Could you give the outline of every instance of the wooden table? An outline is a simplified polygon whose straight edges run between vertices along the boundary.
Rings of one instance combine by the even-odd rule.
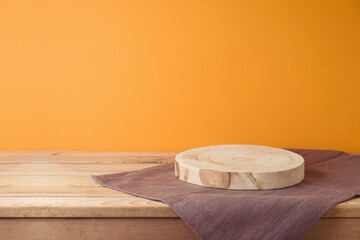
[[[165,204],[136,197],[100,186],[89,176],[96,175],[136,170],[174,161],[175,152],[0,152],[0,239],[134,239],[198,239],[195,235],[179,217]],[[360,239],[360,198],[356,198],[332,207],[313,227],[304,239]]]

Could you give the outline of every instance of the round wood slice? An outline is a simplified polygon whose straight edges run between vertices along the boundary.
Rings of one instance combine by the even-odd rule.
[[[175,176],[186,182],[208,187],[229,189],[250,190],[275,189],[288,187],[301,182],[304,177],[304,161],[303,157],[295,153],[286,150],[264,146],[252,145],[220,145],[214,146],[196,148],[179,153],[176,157],[175,166]]]

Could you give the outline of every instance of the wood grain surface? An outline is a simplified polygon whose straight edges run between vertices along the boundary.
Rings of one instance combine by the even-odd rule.
[[[226,189],[249,190],[263,190],[285,188],[296,184],[302,181],[304,177],[304,161],[303,157],[295,153],[282,149],[256,145],[217,145],[192,149],[180,153],[176,156],[175,171],[175,176],[184,181],[203,186]]]
[[[89,240],[134,240],[138,239],[145,240],[197,240],[199,239],[191,229],[179,218],[104,218],[83,218],[79,219],[53,218],[6,218],[0,220],[0,225],[1,239],[12,240]],[[337,240],[341,239],[352,240],[358,240],[360,229],[360,218],[325,218],[317,222],[308,232],[303,238],[303,240]]]
[[[174,162],[176,152],[0,152],[0,217],[75,217],[177,217],[177,214],[166,205],[162,203],[132,196],[128,194],[103,187],[91,179],[91,175],[98,175],[137,170],[166,163]],[[360,217],[360,198],[356,198],[332,207],[324,216],[328,217]]]
[[[136,197],[117,191],[104,188],[91,179],[91,175],[104,174],[136,170],[161,164],[174,162],[176,152],[30,152],[0,152],[0,223],[1,239],[120,239],[153,239],[196,239],[195,235],[178,216],[178,215],[165,204]],[[338,204],[330,209],[318,223],[306,234],[306,239],[357,239],[360,235],[359,227],[360,211],[360,197]]]
[[[61,218],[31,218],[29,219],[0,219],[0,239],[13,240],[103,240],[194,240],[198,238],[192,230],[179,218],[156,218],[152,219],[136,218],[108,218],[104,219],[98,218],[67,219]]]

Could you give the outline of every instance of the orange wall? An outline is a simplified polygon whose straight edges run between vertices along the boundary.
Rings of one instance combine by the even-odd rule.
[[[50,1],[40,0],[18,1],[0,0],[0,150],[177,150],[206,145],[230,143],[262,144],[279,147],[317,148],[360,151],[360,1],[286,1],[267,1],[177,0],[63,1]]]

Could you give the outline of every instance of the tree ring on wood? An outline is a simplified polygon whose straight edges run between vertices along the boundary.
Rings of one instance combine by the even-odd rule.
[[[181,180],[202,186],[227,189],[250,190],[263,190],[285,188],[300,183],[304,178],[304,161],[303,157],[293,152],[282,149],[264,146],[254,145],[219,145],[213,146],[197,148],[185,151],[178,154],[175,159],[175,176]]]

